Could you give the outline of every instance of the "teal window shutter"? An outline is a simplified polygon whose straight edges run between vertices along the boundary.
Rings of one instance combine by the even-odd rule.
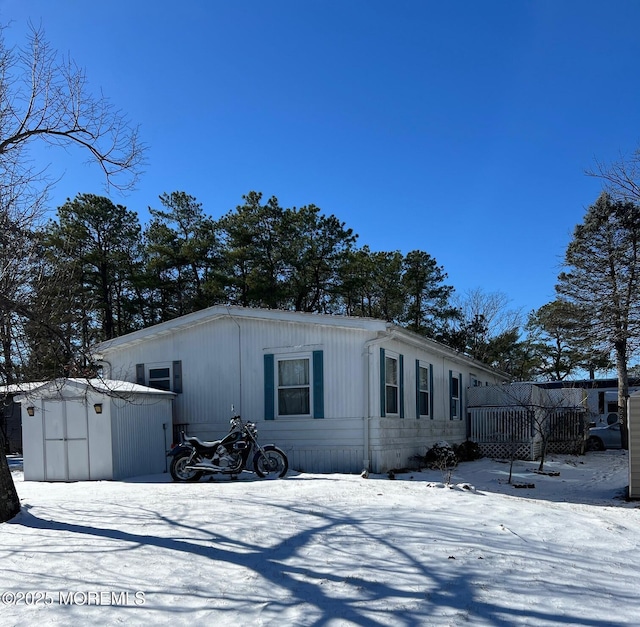
[[[421,416],[420,411],[420,362],[416,358],[415,363],[415,382],[416,393],[415,397],[416,411],[416,418],[420,419]]]
[[[318,350],[313,352],[313,417],[316,419],[324,418],[324,394],[323,371],[323,350]]]
[[[386,388],[385,359],[385,349],[380,347],[380,416],[385,418],[386,414]]]
[[[434,401],[433,378],[433,365],[429,364],[429,407],[430,419],[434,418]]]
[[[144,364],[140,363],[141,364],[136,364],[136,383],[141,385],[145,385],[146,384],[145,379],[145,369]]]
[[[400,397],[399,402],[399,406],[400,418],[405,418],[404,395],[404,363],[403,356],[401,353],[399,356],[399,393]]]
[[[450,411],[450,420],[453,420],[454,416],[454,410],[453,387],[453,373],[450,369],[449,372],[449,389]]]
[[[173,389],[172,391],[179,394],[182,393],[182,364],[181,359],[177,361],[173,361],[172,367],[173,373]]]
[[[275,416],[275,390],[274,367],[274,354],[264,354],[264,416],[265,420],[274,420]]]

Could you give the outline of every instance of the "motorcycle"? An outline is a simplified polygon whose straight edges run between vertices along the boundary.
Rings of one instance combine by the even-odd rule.
[[[230,421],[230,430],[223,439],[215,441],[202,441],[198,438],[186,435],[184,431],[181,432],[181,441],[166,454],[171,457],[170,474],[175,482],[198,481],[203,475],[220,473],[234,476],[245,470],[249,470],[248,465],[251,457],[253,471],[261,478],[271,477],[276,478],[284,477],[288,469],[288,459],[284,452],[273,444],[260,445],[257,438],[257,429],[255,423],[243,421],[240,415],[234,415]]]

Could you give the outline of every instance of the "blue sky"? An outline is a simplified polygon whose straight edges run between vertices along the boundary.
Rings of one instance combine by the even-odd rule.
[[[52,45],[85,67],[92,89],[100,89],[140,127],[142,138],[149,147],[146,170],[137,190],[125,197],[112,192],[111,199],[139,213],[142,223],[163,192],[184,191],[196,197],[214,218],[234,208],[251,189],[277,196],[283,206],[315,205],[346,222],[372,250],[425,250],[443,266],[458,293],[473,289],[507,294],[513,307],[529,311],[552,300],[560,261],[572,230],[601,191],[601,182],[585,175],[596,159],[610,161],[640,145],[638,61],[640,57],[640,2],[613,0],[503,0],[434,2],[429,0],[196,0],[169,1],[0,0],[0,22],[13,22],[4,35],[10,43],[23,43],[28,19],[43,26]],[[86,165],[82,155],[49,150],[36,153],[49,162],[53,175],[64,174],[51,199],[52,209],[79,193],[105,193],[99,169]]]

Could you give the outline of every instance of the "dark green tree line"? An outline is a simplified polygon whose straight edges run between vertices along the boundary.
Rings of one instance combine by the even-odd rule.
[[[149,208],[152,218],[145,230],[143,239],[144,273],[142,282],[147,289],[148,313],[142,317],[147,321],[159,322],[203,308],[223,297],[219,284],[220,263],[217,224],[205,214],[201,204],[194,197],[183,192],[163,193],[159,199],[164,209]]]
[[[220,303],[301,311],[375,317],[390,321],[434,339],[447,340],[446,325],[458,312],[450,302],[454,287],[445,284],[446,273],[428,253],[416,249],[408,253],[371,251],[367,246],[356,248],[357,235],[334,215],[326,215],[314,204],[284,209],[274,196],[264,202],[260,192],[251,192],[243,197],[243,204],[216,220],[206,214],[198,200],[183,191],[160,195],[161,209],[150,208],[150,222],[142,229],[135,213],[100,196],[82,193],[59,208],[57,217],[34,235],[39,247],[40,276],[47,278],[31,286],[31,296],[64,341],[65,351],[60,352],[35,329],[31,331],[30,375],[37,378],[59,371],[73,372],[90,366],[83,358],[97,342]]]
[[[64,278],[63,284],[73,286],[75,293],[71,295],[69,304],[74,311],[80,305],[78,318],[85,321],[86,325],[82,346],[87,349],[98,339],[110,339],[136,329],[135,314],[133,308],[135,271],[140,252],[140,226],[137,215],[120,205],[115,205],[107,198],[90,194],[80,194],[73,200],[69,200],[58,209],[58,222],[51,221],[46,228],[43,239],[43,246],[54,271]]]

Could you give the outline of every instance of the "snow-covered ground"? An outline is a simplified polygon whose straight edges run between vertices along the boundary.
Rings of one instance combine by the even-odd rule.
[[[14,625],[320,625],[325,626],[506,625],[638,625],[640,618],[640,508],[622,498],[627,481],[627,455],[621,450],[580,456],[551,456],[544,470],[560,472],[559,476],[533,474],[536,463],[517,462],[514,482],[536,488],[516,488],[505,483],[509,465],[488,459],[461,464],[452,476],[453,488],[444,487],[438,471],[381,476],[290,474],[283,480],[260,480],[247,473],[236,482],[224,478],[192,484],[173,484],[166,474],[120,482],[39,483],[23,481],[19,467],[13,471],[24,509],[13,521],[0,525],[0,625]]]

